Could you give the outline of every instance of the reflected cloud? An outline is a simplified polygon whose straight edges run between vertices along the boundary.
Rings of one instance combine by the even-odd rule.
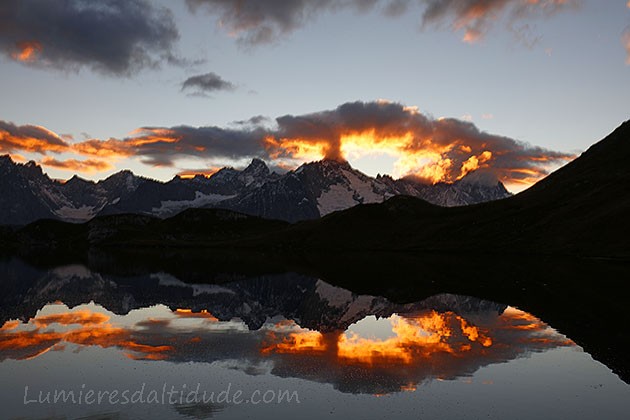
[[[51,350],[65,351],[67,344],[74,344],[80,346],[96,346],[104,348],[114,347],[123,350],[125,355],[130,358],[146,360],[161,360],[166,358],[165,352],[172,350],[172,346],[157,344],[151,344],[141,335],[137,336],[132,329],[116,326],[109,322],[110,316],[100,312],[96,312],[86,309],[81,309],[54,314],[37,316],[22,325],[15,325],[15,321],[8,321],[0,330],[0,361],[8,359],[25,360],[39,356]],[[5,328],[8,323],[10,328]]]
[[[564,346],[575,346],[573,342],[555,331],[538,319],[524,312],[509,307],[502,315],[486,319],[481,325],[475,325],[464,318],[452,312],[429,311],[422,314],[407,316],[395,315],[389,318],[394,336],[385,340],[359,336],[355,333],[343,332],[323,334],[294,326],[293,331],[282,334],[276,330],[268,333],[262,354],[274,354],[275,365],[272,372],[283,377],[297,377],[329,383],[344,392],[382,394],[414,390],[423,383],[435,380],[450,380],[471,375],[481,367],[497,363],[502,363],[537,352]]]
[[[118,351],[130,359],[167,361],[176,363],[197,362],[207,363],[218,362],[252,375],[264,373],[331,384],[341,392],[380,394],[414,390],[424,382],[469,376],[481,367],[526,356],[531,353],[575,344],[532,315],[510,307],[500,313],[491,305],[483,309],[459,314],[451,310],[437,309],[414,309],[382,318],[366,317],[344,329],[309,329],[301,327],[296,321],[284,319],[268,320],[260,329],[250,330],[240,319],[221,321],[207,310],[195,311],[188,309],[171,310],[161,305],[134,311],[133,315],[117,316],[94,303],[70,309],[63,305],[48,305],[27,322],[7,321],[0,329],[0,359],[26,360],[41,356],[50,351],[75,351],[80,348],[99,347]],[[370,333],[377,327],[390,329],[387,337],[377,337]],[[442,296],[439,301],[443,302],[448,300]],[[339,295],[339,302],[346,296]]]

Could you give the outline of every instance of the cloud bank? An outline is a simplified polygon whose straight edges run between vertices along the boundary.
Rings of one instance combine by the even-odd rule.
[[[273,158],[291,157],[309,160],[322,156],[333,159],[355,158],[372,153],[383,153],[396,157],[395,176],[414,176],[430,182],[452,182],[477,169],[485,168],[507,183],[530,183],[547,174],[550,166],[572,159],[572,155],[529,145],[511,138],[482,132],[473,123],[452,118],[434,119],[421,113],[415,108],[384,101],[346,103],[333,110],[298,116],[287,115],[277,119],[278,129],[264,140],[268,154]]]
[[[55,133],[43,127],[34,125],[28,125],[18,126],[12,123],[0,120],[0,152],[5,153],[11,153],[17,151],[45,154],[49,152],[60,153],[68,150],[69,144],[61,137]]]
[[[58,168],[86,172],[110,170],[116,161],[132,157],[147,165],[159,167],[176,167],[179,160],[199,159],[217,164],[229,164],[258,157],[270,161],[274,165],[285,167],[323,158],[341,160],[353,159],[376,154],[387,155],[395,159],[394,177],[412,176],[428,182],[452,182],[473,171],[482,169],[508,184],[519,183],[530,184],[547,174],[550,169],[574,158],[574,155],[537,147],[508,137],[482,132],[471,122],[450,118],[435,119],[420,112],[416,108],[381,100],[382,101],[345,103],[334,109],[300,115],[286,115],[277,118],[274,126],[269,127],[266,119],[253,118],[247,124],[226,128],[214,126],[200,127],[183,126],[138,128],[127,138],[91,139],[71,143],[43,127],[28,125],[20,126],[0,121],[0,151],[6,153],[33,153],[43,155],[42,164]],[[51,158],[50,154],[73,154],[88,159],[83,161],[72,159],[60,161]]]

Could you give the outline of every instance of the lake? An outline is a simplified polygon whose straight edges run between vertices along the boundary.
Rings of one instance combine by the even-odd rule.
[[[415,302],[396,302],[383,297],[351,292],[315,277],[293,273],[250,275],[225,273],[215,284],[188,283],[166,272],[114,274],[93,271],[78,263],[51,268],[37,268],[16,260],[0,262],[3,295],[0,302],[0,401],[4,418],[49,419],[75,418],[104,419],[312,418],[515,419],[547,418],[602,419],[625,419],[630,408],[630,386],[567,337],[537,316],[511,305],[458,294],[437,293]]]

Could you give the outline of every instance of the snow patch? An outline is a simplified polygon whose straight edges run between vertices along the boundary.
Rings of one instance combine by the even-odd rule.
[[[208,205],[213,205],[225,200],[235,197],[235,195],[205,194],[198,191],[196,191],[194,200],[166,201],[162,201],[161,206],[152,208],[151,213],[161,217],[171,215],[181,210],[189,208],[199,208]]]
[[[66,206],[62,207],[54,212],[58,216],[63,219],[67,221],[86,221],[91,219],[95,216],[97,212],[94,206],[83,206],[78,208]]]
[[[354,193],[344,186],[336,184],[337,185],[331,185],[327,191],[323,191],[319,198],[317,199],[318,209],[321,216],[324,216],[330,213],[352,207],[359,203],[354,198]]]
[[[358,319],[362,319],[366,314],[373,311],[372,307],[375,299],[374,297],[365,295],[361,295],[356,298],[348,307],[344,315],[340,318],[340,322],[354,321]]]
[[[161,286],[191,288],[193,292],[193,296],[198,296],[204,294],[235,294],[235,291],[217,285],[195,284],[191,284],[185,283],[170,274],[161,272],[159,273],[151,274],[151,278],[158,279],[158,284]]]
[[[330,306],[339,307],[344,307],[350,303],[353,299],[353,295],[350,291],[333,286],[325,282],[318,280],[316,284],[315,292],[321,299],[327,302]]]
[[[387,193],[387,187],[383,184],[374,182],[367,177],[362,178],[352,171],[345,169],[341,169],[341,173],[345,179],[345,183],[331,185],[327,190],[323,192],[317,200],[318,204],[318,208],[321,216],[337,211],[346,209],[354,206],[358,204],[379,203],[392,195]]]
[[[350,188],[357,193],[363,199],[363,203],[378,203],[384,201],[384,191],[382,192],[376,191],[376,185],[370,180],[363,180],[353,172],[343,169],[342,172],[350,184]]]

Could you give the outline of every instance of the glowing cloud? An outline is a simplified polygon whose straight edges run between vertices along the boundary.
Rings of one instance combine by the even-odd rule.
[[[266,323],[258,329],[248,331],[244,324],[233,321],[220,321],[206,311],[194,312],[190,309],[173,310],[150,308],[139,309],[134,315],[117,316],[92,304],[70,310],[61,305],[55,305],[55,312],[46,314],[46,308],[27,323],[9,321],[0,327],[0,360],[22,360],[38,357],[50,351],[72,352],[81,347],[96,346],[122,352],[131,359],[162,360],[178,363],[240,360],[237,368],[252,374],[251,366],[272,365],[272,374],[328,383],[343,392],[384,394],[392,392],[412,391],[425,382],[435,379],[453,379],[470,375],[483,366],[509,361],[529,354],[564,346],[574,346],[573,342],[555,331],[532,315],[510,307],[501,312],[484,312],[482,316],[468,316],[449,311],[426,310],[392,316],[368,322],[380,322],[379,329],[389,327],[391,334],[386,338],[377,338],[348,330],[321,332],[300,327],[295,321],[287,320]]]
[[[378,153],[397,157],[394,176],[414,176],[431,183],[442,182],[452,182],[481,167],[492,173],[499,179],[507,183],[530,182],[544,176],[552,166],[571,160],[575,156],[528,145],[510,138],[489,134],[481,131],[472,123],[451,118],[433,119],[420,113],[417,109],[384,101],[346,103],[334,110],[298,116],[284,116],[277,119],[278,128],[264,138],[264,144],[270,157],[277,159],[290,158],[301,160],[312,160],[324,158],[340,160]]]
[[[393,177],[413,176],[426,183],[451,182],[461,179],[471,172],[481,170],[508,184],[532,184],[559,165],[575,157],[571,154],[563,153],[529,145],[510,138],[482,132],[471,122],[450,118],[435,119],[420,112],[418,108],[381,100],[376,101],[345,103],[335,109],[301,115],[287,115],[277,118],[275,127],[270,128],[266,120],[253,119],[247,124],[230,128],[177,126],[173,127],[145,127],[134,130],[127,138],[91,139],[78,142],[67,140],[51,131],[39,126],[18,126],[0,121],[0,153],[30,152],[45,155],[41,164],[60,169],[88,173],[110,170],[118,159],[135,158],[148,165],[159,167],[175,167],[179,159],[203,159],[213,163],[213,168],[179,172],[185,177],[216,172],[216,166],[257,158],[270,159],[275,167],[293,168],[300,163],[324,158],[338,160],[358,159],[367,155],[387,155],[394,158]],[[87,161],[71,158],[61,161],[47,155],[62,152],[87,157]]]
[[[357,389],[377,390],[382,393],[415,390],[419,384],[428,379],[452,379],[470,374],[482,366],[516,358],[531,351],[543,351],[551,348],[575,345],[572,341],[559,334],[535,317],[519,310],[508,307],[504,313],[493,319],[486,319],[481,325],[475,325],[464,317],[453,312],[440,312],[431,310],[414,315],[394,315],[376,322],[390,325],[392,336],[383,339],[362,336],[350,331],[323,333],[302,328],[291,322],[282,322],[269,329],[260,351],[264,357],[275,357],[277,371],[318,372],[305,375],[340,384],[353,392]],[[348,382],[348,373],[360,371],[355,383]]]
[[[36,57],[42,50],[42,45],[34,40],[29,42],[19,42],[17,45],[17,51],[13,52],[11,55],[12,58],[18,61],[26,62],[30,62],[35,61]]]
[[[58,160],[51,157],[45,157],[39,162],[44,166],[50,167],[62,170],[85,173],[96,173],[114,169],[113,165],[107,161],[91,159],[83,160],[70,159],[64,160]]]
[[[26,325],[10,321],[0,328],[0,361],[7,357],[20,360],[37,357],[51,350],[64,349],[67,343],[82,346],[97,346],[105,348],[116,347],[125,351],[126,356],[134,359],[157,360],[165,359],[172,347],[160,344],[156,345],[140,341],[142,337],[132,329],[115,326],[108,322],[111,317],[99,312],[95,312],[85,309],[77,309],[55,314],[37,316],[29,321]],[[59,330],[58,326],[67,327]]]
[[[34,125],[28,125],[18,126],[14,124],[0,120],[0,152],[6,152],[21,151],[41,154],[43,155],[50,152],[55,153],[61,153],[69,150],[70,146],[65,140],[55,133],[43,127]]]
[[[196,169],[184,169],[176,174],[181,178],[188,179],[193,178],[196,176],[202,176],[208,178],[217,172],[222,168],[216,167],[210,167],[212,168]]]

